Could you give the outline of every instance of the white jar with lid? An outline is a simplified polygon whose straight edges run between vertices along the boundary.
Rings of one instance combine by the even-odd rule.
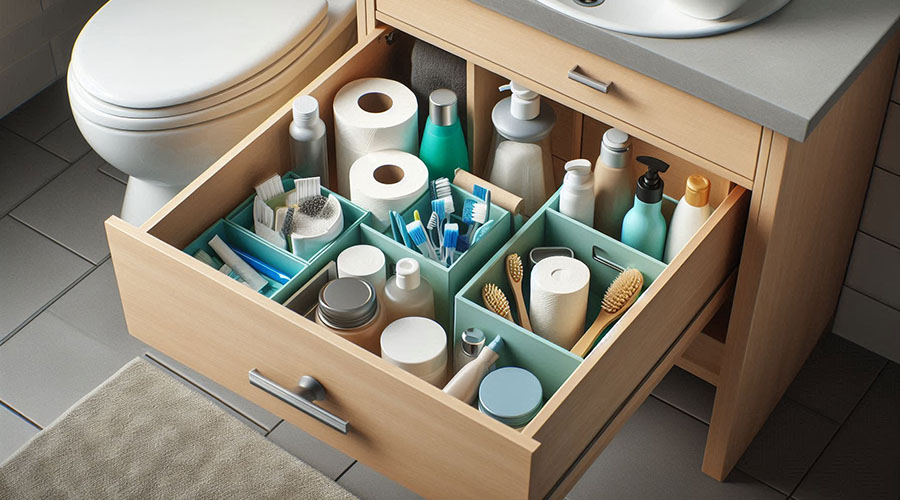
[[[447,364],[446,334],[441,326],[433,320],[422,317],[405,317],[397,320],[389,324],[382,333],[380,342],[382,358],[394,365],[438,387],[442,387],[446,380]]]

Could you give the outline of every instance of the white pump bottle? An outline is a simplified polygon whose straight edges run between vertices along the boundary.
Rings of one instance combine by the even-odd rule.
[[[595,201],[593,187],[593,179],[591,175],[591,162],[585,159],[569,160],[565,165],[566,173],[562,185],[559,201],[560,212],[565,215],[590,227],[593,225]]]

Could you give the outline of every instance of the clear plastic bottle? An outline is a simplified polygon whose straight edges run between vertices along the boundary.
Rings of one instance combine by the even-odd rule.
[[[303,95],[296,98],[293,103],[293,120],[289,127],[292,164],[293,171],[302,177],[320,177],[322,186],[328,186],[327,143],[325,124],[319,116],[319,108],[317,100],[313,97],[308,95]]]
[[[401,258],[396,265],[396,274],[388,280],[384,288],[384,296],[385,308],[390,322],[406,317],[416,316],[434,319],[435,315],[433,290],[430,284],[420,276],[419,264],[416,260],[409,258]]]
[[[593,190],[596,198],[594,213],[594,228],[618,240],[621,235],[622,223],[625,215],[631,207],[633,198],[635,194],[635,184],[634,175],[631,164],[631,149],[630,138],[625,132],[612,128],[605,132],[602,139],[601,150],[595,164]]]

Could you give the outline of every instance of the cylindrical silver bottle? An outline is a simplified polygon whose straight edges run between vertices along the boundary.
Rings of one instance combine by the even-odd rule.
[[[304,95],[298,97],[293,104],[293,120],[290,126],[292,165],[293,171],[303,177],[320,177],[322,186],[328,186],[327,142],[325,125],[319,116],[319,110],[318,103],[313,96]]]
[[[485,336],[484,332],[477,328],[468,328],[462,332],[454,354],[453,365],[453,373],[457,372],[464,366],[476,358],[484,347],[485,343]]]

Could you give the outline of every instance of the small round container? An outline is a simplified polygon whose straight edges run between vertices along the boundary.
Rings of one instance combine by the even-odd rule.
[[[377,301],[375,289],[371,283],[357,278],[341,278],[331,281],[319,290],[318,305],[316,312],[316,322],[330,329],[350,341],[376,354],[380,353],[378,339],[386,323],[386,314]]]
[[[386,259],[384,253],[376,247],[371,245],[360,244],[346,248],[338,256],[336,260],[338,274],[339,278],[359,278],[367,281],[373,285],[378,296],[382,296],[386,280]]]
[[[482,381],[479,390],[478,407],[481,412],[514,428],[521,428],[528,424],[539,411],[542,406],[543,393],[541,384],[537,377],[527,370],[517,367],[502,367],[487,374]]]
[[[447,358],[446,344],[447,340],[446,335],[442,327],[436,321],[423,317],[407,317],[396,320],[388,325],[382,333],[380,341],[382,358],[412,374],[438,387],[442,386],[446,380]]]

